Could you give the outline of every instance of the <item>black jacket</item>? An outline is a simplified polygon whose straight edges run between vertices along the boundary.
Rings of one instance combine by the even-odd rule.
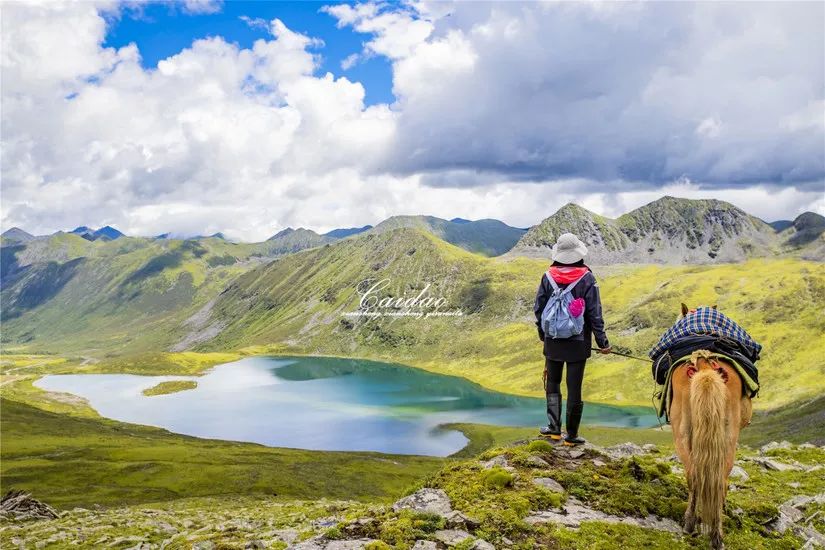
[[[589,270],[574,288],[571,293],[574,298],[581,298],[585,299],[584,326],[582,334],[566,339],[559,339],[545,338],[541,326],[541,315],[553,291],[552,287],[548,279],[548,273],[543,274],[537,293],[534,305],[534,310],[540,338],[544,343],[544,354],[548,359],[568,362],[583,361],[591,356],[592,339],[594,335],[598,348],[605,348],[610,346],[605,332],[598,286],[594,275]],[[567,284],[557,284],[560,288],[565,289]]]

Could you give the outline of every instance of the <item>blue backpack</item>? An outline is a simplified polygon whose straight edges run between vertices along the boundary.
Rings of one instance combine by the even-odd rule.
[[[570,291],[583,279],[586,274],[570,284],[562,290],[548,272],[547,277],[553,289],[553,293],[549,299],[541,315],[541,326],[546,337],[557,339],[563,339],[582,334],[584,323],[584,315],[575,318],[570,312],[569,307],[574,299]]]

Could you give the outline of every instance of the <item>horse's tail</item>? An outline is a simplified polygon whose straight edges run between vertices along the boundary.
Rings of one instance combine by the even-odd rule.
[[[699,359],[695,365],[699,369],[699,361],[705,361],[705,368],[697,371],[691,380],[690,395],[692,485],[696,500],[697,514],[706,528],[714,528],[720,523],[726,492],[726,475],[725,468],[727,440],[727,419],[726,415],[727,389],[724,381],[718,373],[707,365],[707,359]]]

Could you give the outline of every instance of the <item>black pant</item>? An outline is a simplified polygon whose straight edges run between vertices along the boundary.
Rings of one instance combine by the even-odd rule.
[[[566,384],[567,388],[567,399],[568,405],[582,402],[582,396],[581,391],[586,360],[572,362],[567,362]],[[548,358],[546,361],[547,379],[546,394],[561,394],[561,389],[562,372],[565,363],[562,361],[556,361]]]

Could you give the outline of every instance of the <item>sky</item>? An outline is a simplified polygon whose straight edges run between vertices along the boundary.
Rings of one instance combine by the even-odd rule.
[[[211,0],[121,3],[105,0],[76,2],[7,2],[2,5],[0,68],[0,225],[42,234],[75,227],[112,225],[131,235],[223,233],[236,240],[259,241],[288,226],[319,230],[373,224],[397,214],[428,214],[448,218],[496,218],[519,227],[531,226],[571,201],[607,216],[616,216],[665,195],[726,200],[765,220],[790,219],[807,209],[825,214],[825,3],[553,2],[218,2]]]

